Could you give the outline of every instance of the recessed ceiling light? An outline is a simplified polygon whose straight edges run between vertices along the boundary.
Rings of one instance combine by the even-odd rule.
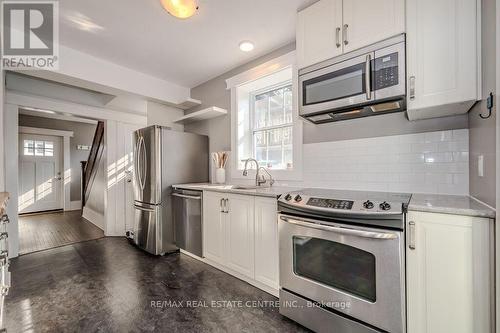
[[[162,5],[167,12],[172,15],[176,17],[181,19],[185,19],[190,17],[194,15],[198,9],[197,0],[160,0]]]
[[[252,51],[254,48],[254,44],[250,41],[241,41],[239,45],[240,50],[246,52]]]

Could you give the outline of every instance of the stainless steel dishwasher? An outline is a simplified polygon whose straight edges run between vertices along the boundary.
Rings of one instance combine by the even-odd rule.
[[[202,242],[202,191],[189,190],[177,188],[173,190],[172,194],[174,226],[175,230],[175,241],[177,246],[182,249],[199,257],[203,257]]]

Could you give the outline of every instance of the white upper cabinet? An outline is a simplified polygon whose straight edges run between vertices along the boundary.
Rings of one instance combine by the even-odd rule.
[[[478,98],[477,9],[477,0],[407,0],[407,59],[408,115],[410,120],[436,117],[454,114],[466,113]]]
[[[300,69],[371,44],[404,32],[405,28],[405,19],[404,0],[320,0],[298,13],[296,43],[297,41],[297,62]]]
[[[352,51],[404,32],[405,30],[405,11],[404,0],[343,0],[343,48],[344,52]]]
[[[409,212],[407,227],[407,248],[406,252],[407,268],[407,333],[431,333],[442,332],[465,333],[491,333],[491,307],[493,294],[493,269],[491,251],[492,247],[493,229],[492,221],[486,218],[419,212]]]
[[[321,0],[306,8],[298,13],[296,42],[297,44],[297,61],[299,68],[306,67],[338,55],[342,53],[341,37],[342,15],[342,0]]]

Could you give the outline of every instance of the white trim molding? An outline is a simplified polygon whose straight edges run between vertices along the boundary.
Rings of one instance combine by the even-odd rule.
[[[104,215],[100,214],[85,206],[83,208],[82,217],[84,218],[102,230],[104,230]]]
[[[78,117],[84,117],[96,120],[113,120],[126,123],[135,124],[147,124],[147,116],[104,108],[79,104],[38,96],[20,93],[12,91],[6,91],[6,103],[16,105],[21,109],[28,108],[50,111],[56,113],[74,115]]]
[[[71,177],[70,138],[74,135],[73,131],[56,130],[43,128],[30,127],[22,126],[18,126],[18,133],[27,134],[48,135],[55,136],[59,136],[63,138],[63,157],[62,155],[63,163],[63,203],[63,207],[64,211],[72,210],[71,207],[70,193]]]
[[[81,200],[78,200],[74,201],[70,201],[69,209],[68,210],[72,211],[76,210],[80,210],[82,209],[81,204]]]
[[[271,60],[246,71],[236,75],[226,80],[226,89],[228,90],[241,85],[255,80],[282,70],[291,66],[296,63],[295,50]]]
[[[293,112],[293,170],[270,170],[273,176],[276,180],[299,181],[303,178],[302,154],[303,144],[303,122],[298,114],[298,70],[296,66],[295,50],[246,71],[236,75],[226,80],[227,88],[231,90],[231,147],[230,172],[231,179],[238,179],[238,180],[255,178],[256,170],[249,170],[248,177],[243,176],[241,170],[238,169],[237,130],[239,99],[238,95],[241,89],[251,86],[253,90],[252,82],[256,81],[263,78],[283,71],[291,68],[292,72]]]
[[[26,134],[50,135],[53,136],[69,137],[73,137],[75,132],[71,131],[57,130],[42,128],[19,126],[19,133]]]

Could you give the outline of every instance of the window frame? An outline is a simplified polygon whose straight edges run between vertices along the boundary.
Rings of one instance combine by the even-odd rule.
[[[242,176],[242,169],[238,160],[238,120],[239,104],[241,100],[248,99],[249,101],[250,95],[241,97],[241,92],[239,88],[270,75],[276,74],[289,68],[293,74],[291,80],[284,81],[277,85],[287,86],[284,82],[292,83],[292,160],[292,169],[270,169],[271,175],[278,181],[301,181],[303,168],[302,165],[303,125],[303,121],[298,114],[298,71],[296,64],[295,51],[292,51],[232,77],[226,80],[227,89],[231,91],[231,138],[230,181],[235,182],[244,180],[249,181],[254,181],[256,171],[253,162],[247,176]],[[268,87],[261,89],[265,91],[273,90]],[[252,130],[255,127],[252,120]]]
[[[293,83],[291,79],[286,81],[260,89],[256,90],[250,92],[249,105],[249,121],[251,125],[250,131],[252,135],[252,152],[253,158],[257,159],[256,155],[255,136],[256,132],[265,132],[267,133],[272,130],[276,129],[291,128],[292,130],[292,139],[293,141],[293,134],[294,130],[293,125],[293,100],[292,103],[292,120],[290,123],[286,123],[278,125],[266,126],[258,128],[255,125],[255,107],[256,97],[259,95],[286,88],[286,87],[290,87],[292,91],[292,101],[293,99]],[[270,168],[269,170],[275,171],[286,170],[291,170],[286,168],[274,169]],[[292,168],[293,170],[293,144],[292,140]],[[283,153],[283,147],[284,147],[282,143],[282,155]],[[267,143],[269,141],[266,139]],[[269,147],[269,144],[266,145]]]

